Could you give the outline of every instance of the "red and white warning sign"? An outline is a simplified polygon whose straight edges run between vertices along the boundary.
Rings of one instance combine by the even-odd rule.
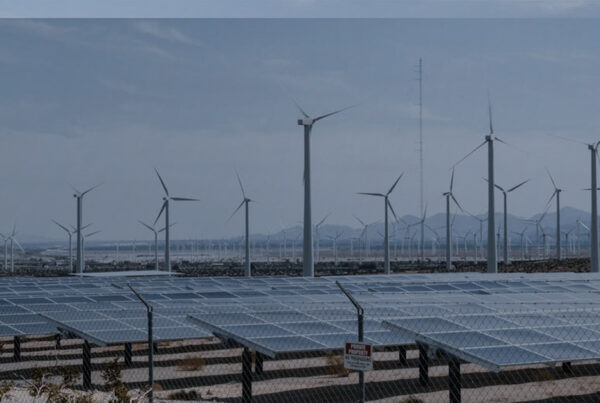
[[[371,344],[355,342],[346,342],[344,354],[344,367],[347,369],[361,371],[370,371],[373,369],[372,352],[372,346]]]

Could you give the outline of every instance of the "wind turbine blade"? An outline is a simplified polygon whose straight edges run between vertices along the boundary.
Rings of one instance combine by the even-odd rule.
[[[496,184],[494,184],[495,187],[503,192],[505,192],[503,188],[500,186]],[[486,181],[487,183],[487,179],[485,179]]]
[[[86,239],[88,237],[90,237],[96,234],[102,232],[99,230],[91,233],[89,233],[85,235]]]
[[[359,218],[355,215],[352,216],[363,226],[365,226],[365,223]]]
[[[515,146],[513,146],[509,143],[496,136],[495,135],[494,140],[495,140],[507,146],[515,148],[513,147]]]
[[[90,224],[87,224],[81,227],[81,230],[83,230],[91,226],[92,224],[93,223],[88,223]]]
[[[563,136],[552,134],[547,134],[547,136],[558,138],[563,140],[571,142],[582,145],[588,145],[587,143],[569,138]]]
[[[528,179],[511,188],[506,192],[509,193],[513,191],[530,181],[530,179]]]
[[[487,140],[486,140],[478,146],[466,155],[456,163],[453,165],[453,169],[455,167],[462,162],[471,155],[486,144],[487,142]]]
[[[548,175],[555,189],[557,189],[556,183],[555,182],[549,170],[547,169],[549,168],[545,168]]]
[[[162,206],[157,216],[153,225],[156,225],[159,219],[166,207],[168,201],[164,201],[166,202],[163,202]]]
[[[423,221],[424,222],[427,216],[427,211],[428,205],[426,202],[424,212],[422,219]]]
[[[25,250],[24,249],[20,244],[15,238],[12,238],[12,239],[22,252],[25,253]]]
[[[88,189],[83,192],[82,192],[80,196],[82,197],[86,194],[97,188],[103,184],[101,183],[99,184],[98,184]]]
[[[331,214],[331,212],[327,214],[316,226],[320,226]]]
[[[452,193],[451,195],[450,195],[452,199],[457,206],[460,210],[462,212],[466,211],[461,207],[461,206],[457,200]]]
[[[70,233],[70,230],[56,221],[52,219],[51,221],[64,230],[69,233]]]
[[[243,187],[242,182],[238,173],[236,169],[235,171],[238,181],[240,187],[243,195],[243,198],[246,199],[245,192]]]
[[[452,170],[450,186],[450,193],[451,193],[453,189],[453,184],[454,180],[455,170],[453,166]]]
[[[154,168],[155,171],[164,190],[167,196],[169,196],[169,193],[167,188],[161,176],[156,168]]]
[[[292,100],[293,102],[298,109],[305,118],[310,118],[310,117],[300,106],[293,98]]]
[[[349,109],[352,108],[356,107],[358,105],[352,105],[330,113],[319,116],[313,120],[313,123],[315,123],[320,120],[325,118],[339,113]]]
[[[399,181],[402,177],[404,173],[405,172],[402,172],[394,183],[386,194],[387,195],[391,194],[391,193],[394,189]]]
[[[234,211],[231,215],[226,221],[226,222],[230,222],[229,221],[237,212],[243,205],[244,205],[245,201],[244,199],[240,204]]]
[[[138,220],[139,223],[147,228],[152,231],[155,232],[155,229],[149,225],[145,223],[140,220]]]
[[[385,197],[385,195],[381,193],[373,193],[363,192],[359,192],[356,194],[363,195],[368,195],[372,196]]]
[[[546,205],[546,210],[547,210],[551,202],[555,196],[557,192],[556,193],[556,189],[552,194],[548,201]]]
[[[165,231],[167,227],[165,227],[161,228],[161,229],[157,231],[159,233]],[[175,225],[177,224],[175,222],[171,224],[170,223],[169,228],[170,228],[174,226]]]
[[[387,199],[387,203],[393,216],[396,221],[398,220],[398,219],[394,210],[390,201],[388,200],[390,199]]]
[[[11,236],[15,236],[16,234],[16,222],[13,226],[13,230],[12,231]]]
[[[171,197],[170,199],[176,201],[200,201],[200,199],[190,198],[175,197]]]

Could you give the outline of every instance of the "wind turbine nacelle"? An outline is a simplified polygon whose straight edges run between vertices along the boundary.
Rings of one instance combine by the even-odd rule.
[[[309,126],[313,124],[313,119],[307,118],[303,118],[305,119],[299,119],[298,121],[298,125]]]

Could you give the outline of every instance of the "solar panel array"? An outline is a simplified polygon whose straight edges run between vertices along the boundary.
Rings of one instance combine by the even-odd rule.
[[[377,346],[414,344],[415,334],[400,333],[383,326],[382,322],[414,318],[453,317],[486,317],[527,312],[600,308],[600,276],[596,274],[556,273],[524,274],[442,273],[327,277],[315,278],[288,277],[232,278],[223,277],[201,278],[148,277],[129,279],[132,285],[153,304],[155,312],[155,340],[193,339],[217,336],[233,339],[268,355],[299,351],[340,349],[345,341],[356,339],[356,311],[334,283],[339,280],[365,307],[365,340]],[[70,278],[5,278],[0,289],[0,336],[56,333],[56,326],[97,344],[107,344],[146,341],[146,313],[141,304],[122,283],[122,278]],[[471,325],[460,322],[465,331],[491,332],[496,329],[471,329]]]

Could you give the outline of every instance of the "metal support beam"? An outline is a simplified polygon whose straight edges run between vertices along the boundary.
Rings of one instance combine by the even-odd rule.
[[[252,403],[252,355],[250,351],[247,347],[244,347],[242,354],[242,403]]]
[[[90,390],[92,385],[91,380],[91,346],[87,340],[84,340],[82,353],[83,361],[82,381],[84,390]]]
[[[419,355],[419,383],[423,386],[427,386],[429,383],[429,376],[428,372],[429,368],[429,359],[427,351],[428,349],[427,345],[422,344],[418,343]]]
[[[449,371],[449,403],[461,403],[461,382],[460,361],[454,357],[449,357],[448,365]]]
[[[131,343],[125,343],[124,346],[124,362],[126,367],[130,368],[132,365],[132,347]]]
[[[399,350],[399,365],[403,367],[404,367],[408,366],[407,353],[406,347],[402,346],[400,346],[398,352]]]
[[[21,359],[21,341],[19,336],[14,336],[13,343],[14,348],[13,353],[14,351],[14,360],[16,361],[20,361]]]
[[[255,374],[258,375],[262,375],[264,374],[263,367],[264,356],[260,353],[259,352],[255,352]]]

